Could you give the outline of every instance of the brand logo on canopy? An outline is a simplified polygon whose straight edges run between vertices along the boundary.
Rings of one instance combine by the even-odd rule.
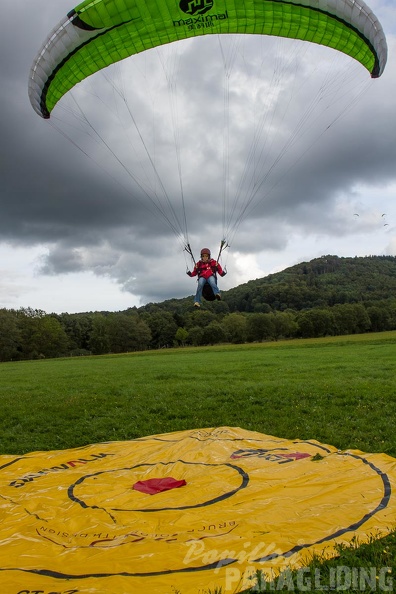
[[[181,0],[179,5],[181,10],[185,13],[192,16],[199,14],[204,14],[213,8],[214,2],[213,0]]]

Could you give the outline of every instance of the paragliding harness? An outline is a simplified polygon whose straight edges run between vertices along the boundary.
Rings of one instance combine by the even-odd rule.
[[[202,291],[202,295],[205,300],[208,301],[213,301],[215,300],[215,296],[212,288],[208,282],[206,282],[203,287]],[[212,269],[216,284],[217,284],[217,275],[216,270]]]
[[[203,287],[202,294],[203,298],[207,301],[214,301],[216,298],[213,292],[212,288],[208,282],[205,282]],[[229,246],[225,239],[223,239],[220,244],[220,248],[216,262],[219,262],[220,257],[223,250],[229,247]],[[190,244],[185,245],[185,250],[189,253],[195,265],[196,263]],[[212,272],[214,277],[217,285],[217,272],[215,267],[212,267]],[[223,271],[223,277],[228,273],[225,268]],[[199,273],[198,278],[199,280]]]

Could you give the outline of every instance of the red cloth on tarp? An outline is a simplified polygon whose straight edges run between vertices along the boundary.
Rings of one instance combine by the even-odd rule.
[[[171,477],[166,477],[164,478],[155,478],[137,482],[133,485],[133,489],[141,492],[146,493],[151,495],[183,486],[187,484],[185,480],[177,480]]]

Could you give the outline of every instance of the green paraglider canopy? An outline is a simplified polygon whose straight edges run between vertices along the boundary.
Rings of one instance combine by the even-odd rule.
[[[111,64],[148,49],[188,38],[210,34],[249,34],[270,35],[304,40],[331,47],[348,55],[360,62],[374,78],[380,76],[386,64],[387,50],[386,41],[381,25],[371,10],[363,1],[351,2],[347,0],[305,0],[297,2],[281,0],[209,0],[170,2],[166,0],[86,0],[69,12],[49,36],[33,64],[30,76],[29,93],[31,102],[36,112],[44,118],[49,118],[54,107],[64,94],[85,78]]]

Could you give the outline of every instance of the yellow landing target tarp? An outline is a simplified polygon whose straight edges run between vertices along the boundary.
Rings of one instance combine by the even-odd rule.
[[[133,594],[141,592],[195,594],[222,589],[223,593],[237,592],[254,584],[248,577],[259,568],[268,576],[286,568],[303,566],[314,552],[333,557],[335,543],[349,543],[354,536],[363,541],[389,533],[396,525],[396,459],[383,454],[366,454],[359,451],[342,451],[315,441],[286,440],[236,428],[224,427],[171,433],[123,442],[110,442],[69,450],[0,457],[0,591],[9,594],[28,594],[32,592],[66,594]]]

